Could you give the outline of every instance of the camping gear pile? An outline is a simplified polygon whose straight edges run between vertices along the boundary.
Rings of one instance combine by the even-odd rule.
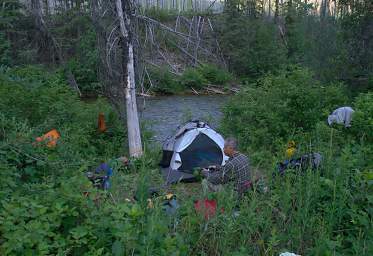
[[[299,171],[305,171],[308,169],[316,170],[320,167],[322,160],[322,155],[318,153],[311,153],[309,154],[305,154],[298,158],[295,158],[278,163],[277,168],[278,172],[280,175],[284,175],[286,171],[286,170],[291,169]]]
[[[165,212],[167,215],[171,216],[175,215],[177,211],[180,206],[176,197],[176,195],[170,193],[165,196],[162,204],[162,208]]]
[[[113,172],[109,165],[106,163],[101,163],[94,171],[90,171],[86,173],[87,178],[91,181],[94,187],[100,189],[104,190],[108,190],[110,187],[110,178],[113,174]]]
[[[177,132],[171,137],[167,139],[163,145],[163,156],[160,165],[163,169],[163,176],[167,183],[173,183],[181,181],[195,181],[196,178],[193,172],[195,168],[205,168],[212,165],[223,165],[228,158],[224,153],[224,138],[205,123],[197,120],[188,122],[184,125],[178,128]]]

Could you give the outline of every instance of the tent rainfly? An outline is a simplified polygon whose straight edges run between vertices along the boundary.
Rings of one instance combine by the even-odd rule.
[[[166,140],[163,145],[163,156],[160,164],[163,169],[163,175],[167,183],[174,183],[180,181],[194,181],[193,168],[203,168],[212,165],[223,165],[228,158],[224,153],[224,138],[205,123],[200,121],[191,121],[178,128],[176,134]]]

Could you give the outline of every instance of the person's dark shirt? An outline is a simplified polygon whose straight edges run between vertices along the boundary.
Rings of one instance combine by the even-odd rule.
[[[208,175],[207,180],[214,185],[230,183],[230,182],[234,183],[235,190],[240,194],[246,191],[249,186],[251,177],[249,160],[248,157],[236,151],[233,156],[229,158],[225,165],[219,167]]]

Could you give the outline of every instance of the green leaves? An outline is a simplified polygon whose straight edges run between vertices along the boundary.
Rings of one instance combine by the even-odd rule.
[[[225,110],[225,118],[223,122],[223,126],[227,133],[233,133],[251,147],[265,147],[278,146],[276,139],[280,139],[287,140],[289,137],[299,133],[312,131],[318,122],[327,119],[324,110],[330,111],[340,104],[345,102],[346,98],[343,94],[343,87],[339,85],[330,85],[324,88],[312,77],[312,73],[305,69],[295,67],[278,75],[268,75],[258,80],[258,82],[245,89],[245,91],[234,97],[227,106]]]
[[[112,254],[115,256],[121,256],[125,254],[125,250],[122,242],[121,242],[117,240],[112,244]]]
[[[203,75],[199,73],[196,69],[190,68],[189,68],[185,70],[181,78],[181,83],[185,86],[190,88],[199,89],[203,88],[206,85],[207,81],[203,76]]]

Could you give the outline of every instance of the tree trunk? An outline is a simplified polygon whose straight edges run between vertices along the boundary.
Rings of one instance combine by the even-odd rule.
[[[127,0],[116,0],[116,6],[119,22],[122,40],[123,53],[123,74],[122,85],[125,90],[126,103],[127,123],[129,151],[131,157],[138,157],[143,154],[142,147],[140,130],[139,123],[136,100],[135,77],[134,59],[132,38],[131,31],[130,16],[126,13],[130,11],[130,7],[131,3]],[[124,6],[125,8],[127,3],[127,8],[123,9]]]

